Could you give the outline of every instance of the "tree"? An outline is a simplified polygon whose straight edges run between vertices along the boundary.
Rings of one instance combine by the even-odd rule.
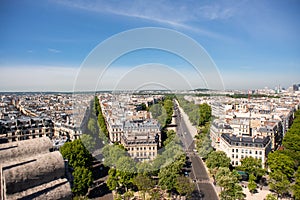
[[[199,156],[203,158],[207,158],[210,153],[213,152],[213,149],[211,145],[211,141],[208,134],[204,134],[206,135],[202,138],[198,140],[197,139],[196,146],[197,144],[197,149]]]
[[[213,171],[221,167],[229,167],[230,163],[230,158],[228,158],[225,152],[221,151],[214,151],[209,154],[207,159],[206,162],[207,167],[212,171]]]
[[[295,162],[297,166],[300,164],[300,110],[299,110],[294,113],[295,118],[291,127],[290,128],[286,133],[283,139],[282,146],[283,144],[284,149],[284,153],[292,158]]]
[[[247,172],[249,174],[250,174],[254,175],[256,179],[259,177],[263,176],[265,174],[265,170],[262,167],[262,161],[259,159],[258,159],[251,157],[247,157],[241,160],[241,166],[238,167],[239,170]]]
[[[123,196],[125,197],[123,198],[130,200],[131,197],[134,197],[134,192],[130,190],[126,191],[128,192],[125,192]]]
[[[221,188],[220,198],[222,199],[226,199],[226,200],[230,199],[230,200],[242,199],[246,196],[243,193],[242,187],[238,184],[238,180],[239,176],[237,172],[235,171],[231,172],[229,169],[229,168],[224,167],[220,167],[216,175],[216,179],[217,183]]]
[[[297,172],[295,174],[295,183],[292,187],[293,195],[294,196],[296,200],[300,200],[300,168],[298,168]]]
[[[170,124],[172,122],[173,108],[173,104],[172,100],[168,99],[165,99],[163,103],[164,104],[164,108],[166,112],[167,115],[166,120],[166,124]]]
[[[226,188],[222,191],[221,191],[220,195],[220,199],[223,200],[241,200],[245,199],[245,193],[244,195],[243,190],[241,186],[237,183],[233,184],[230,185],[230,186]]]
[[[289,186],[290,188],[290,183],[287,177],[283,172],[279,171],[274,171],[276,172],[271,172],[269,176],[270,176],[270,178],[269,185],[272,190],[276,193],[278,197],[288,192]]]
[[[119,187],[117,173],[116,169],[112,168],[110,168],[108,172],[108,178],[106,183],[109,189],[112,191],[118,188],[116,187]]]
[[[87,193],[88,189],[88,187],[92,184],[93,180],[92,176],[92,172],[88,169],[84,167],[76,167],[73,173],[74,180],[73,184],[72,191],[73,192],[77,195],[84,195]]]
[[[268,200],[277,200],[276,196],[275,196],[272,194],[268,194],[265,199]]]
[[[139,174],[134,178],[133,182],[143,194],[143,199],[145,199],[145,193],[149,191],[150,189],[154,187],[154,182],[150,177],[140,174]]]
[[[200,104],[199,107],[200,116],[199,120],[199,124],[200,126],[204,126],[206,122],[209,122],[211,117],[211,107],[206,103],[202,103],[204,104]]]
[[[250,174],[249,179],[248,188],[251,194],[253,194],[255,191],[257,187],[257,184],[255,183],[256,177],[252,174]]]
[[[96,135],[98,132],[98,126],[96,120],[92,117],[90,117],[88,122],[88,126],[87,126],[89,131],[94,135]]]
[[[104,165],[108,166],[110,167],[115,166],[119,159],[126,156],[126,152],[122,147],[121,145],[115,144],[113,145],[107,145],[102,149],[102,153],[104,157]]]
[[[180,195],[185,196],[185,195],[187,196],[191,194],[193,192],[194,188],[194,184],[190,182],[190,179],[186,177],[182,176],[178,176],[180,177],[177,177],[175,187],[177,191]]]
[[[159,180],[158,185],[162,187],[162,189],[166,189],[170,191],[171,190],[175,188],[176,183],[176,179],[179,175],[178,169],[172,167],[177,165],[169,165],[169,166],[162,168],[158,174],[158,176]]]
[[[133,179],[135,174],[135,168],[134,161],[129,157],[123,157],[119,159],[116,164],[117,174],[119,185],[120,185],[125,188],[126,192],[133,183]]]
[[[87,168],[89,168],[91,165],[93,159],[91,154],[89,152],[85,147],[81,141],[81,140],[78,140],[78,139],[71,142],[66,142],[60,149],[61,155],[62,153],[63,158],[68,159],[69,164],[74,168],[83,166]]]
[[[86,149],[91,152],[92,151],[94,150],[96,143],[95,138],[90,135],[86,134],[82,134],[80,137],[81,140]]]
[[[287,155],[286,155],[279,151],[275,151],[274,153],[270,153],[268,156],[267,164],[269,167],[271,171],[276,173],[279,172],[285,175],[288,179],[292,178],[293,175],[295,171],[294,169],[295,165],[295,163],[293,159]]]
[[[161,194],[159,190],[160,189],[154,188],[150,191],[151,200],[160,200],[161,198]]]
[[[166,146],[172,141],[173,141],[176,136],[176,132],[173,130],[168,130],[167,133],[167,139],[163,142],[164,146]]]

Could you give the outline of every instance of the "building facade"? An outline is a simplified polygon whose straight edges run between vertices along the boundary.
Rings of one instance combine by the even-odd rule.
[[[261,160],[263,164],[266,162],[267,156],[271,151],[272,149],[272,144],[271,139],[269,136],[263,137],[264,136],[258,137],[253,137],[247,136],[249,137],[242,136],[244,137],[234,135],[232,134],[223,134],[221,135],[220,146],[220,150],[224,151],[229,158],[231,159],[231,163],[233,166],[237,166],[241,164],[241,159],[248,157],[251,157],[256,158]]]

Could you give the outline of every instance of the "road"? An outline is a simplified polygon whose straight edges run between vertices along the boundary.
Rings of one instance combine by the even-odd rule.
[[[214,187],[211,182],[203,162],[201,158],[194,152],[195,146],[194,142],[193,137],[196,133],[191,133],[190,130],[195,130],[187,127],[192,125],[190,123],[186,118],[187,117],[182,117],[183,114],[176,101],[174,101],[174,113],[176,117],[177,133],[182,142],[184,148],[192,164],[191,168],[190,177],[193,181],[195,185],[195,190],[189,199],[206,200],[214,200],[219,199],[215,191]]]

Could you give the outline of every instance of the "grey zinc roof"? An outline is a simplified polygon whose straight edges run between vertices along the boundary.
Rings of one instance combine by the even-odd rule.
[[[269,136],[265,137],[262,138],[258,137],[253,138],[249,136],[244,136],[242,137],[234,135],[228,134],[222,134],[221,137],[225,139],[229,144],[242,143],[263,145],[264,147],[270,142],[270,138]],[[239,146],[241,146],[240,144]]]

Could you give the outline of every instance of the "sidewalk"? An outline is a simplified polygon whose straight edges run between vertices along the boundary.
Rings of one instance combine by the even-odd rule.
[[[251,194],[248,189],[249,188],[244,188],[243,186],[243,193],[246,194],[246,200],[263,200],[267,195],[267,194],[271,193],[270,191],[266,190],[258,190],[258,193]]]
[[[180,111],[181,115],[183,118],[188,129],[191,134],[192,137],[194,138],[197,133],[197,131],[196,127],[193,126],[189,120],[189,117],[188,116],[180,106],[177,100],[175,100],[176,104],[177,104]]]

